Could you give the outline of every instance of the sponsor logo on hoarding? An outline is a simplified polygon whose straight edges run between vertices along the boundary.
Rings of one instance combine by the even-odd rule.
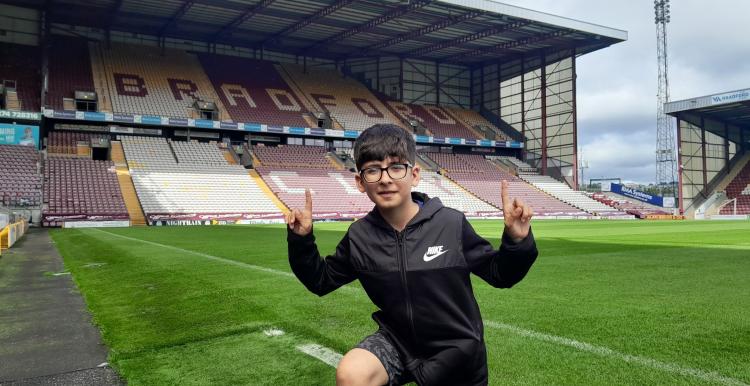
[[[748,100],[750,100],[750,89],[744,90],[728,93],[711,96],[711,104],[718,104],[738,102]]]

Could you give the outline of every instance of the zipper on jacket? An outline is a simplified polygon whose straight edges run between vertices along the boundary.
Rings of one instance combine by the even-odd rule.
[[[411,299],[407,284],[406,265],[406,251],[404,239],[403,240],[404,231],[400,232],[396,231],[399,249],[398,255],[400,267],[401,278],[406,300],[407,316],[409,324],[415,346],[418,342],[413,317],[413,311]]]

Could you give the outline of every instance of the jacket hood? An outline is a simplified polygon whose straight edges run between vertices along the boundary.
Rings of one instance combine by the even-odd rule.
[[[411,219],[407,225],[407,227],[426,221],[433,217],[438,211],[444,207],[439,198],[431,198],[426,194],[419,192],[411,192],[411,196],[412,200],[418,200],[424,203],[414,218]],[[363,219],[375,225],[390,231],[394,228],[384,219],[376,207],[374,207]]]

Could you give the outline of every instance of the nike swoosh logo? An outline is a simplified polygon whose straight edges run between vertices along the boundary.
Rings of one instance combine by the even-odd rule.
[[[426,252],[423,256],[424,261],[427,262],[428,262],[447,252],[448,252],[448,250],[444,250],[446,251],[443,251],[433,255],[428,255]]]

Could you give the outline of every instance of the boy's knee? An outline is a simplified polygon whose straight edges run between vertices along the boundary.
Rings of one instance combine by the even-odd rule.
[[[346,354],[339,364],[336,371],[336,386],[343,386],[381,385],[387,383],[387,375],[383,369],[378,368],[378,366],[382,367],[379,362],[373,363],[370,358],[362,357],[360,353],[356,353],[353,355]],[[384,376],[385,380],[382,379]]]
[[[350,386],[371,385],[372,374],[368,374],[367,369],[360,367],[355,364],[350,362],[346,362],[341,364],[337,369],[336,374],[336,386]]]

